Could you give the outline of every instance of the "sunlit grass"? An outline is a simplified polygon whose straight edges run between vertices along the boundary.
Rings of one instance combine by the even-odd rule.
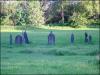
[[[99,28],[89,28],[85,26],[78,28],[74,28],[67,26],[49,26],[41,25],[41,26],[36,28],[32,27],[28,27],[18,26],[1,26],[1,30],[0,31],[3,32],[21,32],[23,30],[38,30],[36,29],[45,30],[43,29],[48,30],[99,30]]]

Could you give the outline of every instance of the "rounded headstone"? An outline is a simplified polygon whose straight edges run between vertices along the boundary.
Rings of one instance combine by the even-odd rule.
[[[21,35],[17,35],[15,38],[15,44],[19,45],[23,43],[23,40]]]

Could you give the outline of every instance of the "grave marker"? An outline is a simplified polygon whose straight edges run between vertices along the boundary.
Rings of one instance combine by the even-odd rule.
[[[89,35],[89,43],[93,42],[92,41],[92,37],[93,36]]]
[[[9,40],[9,44],[12,45],[13,43],[12,34],[10,34]]]
[[[51,32],[53,31],[51,31],[48,36],[48,44],[50,45],[54,45],[55,43],[55,35]]]
[[[23,39],[26,44],[29,44],[29,41],[26,30],[24,33],[23,31]]]
[[[85,31],[85,43],[88,43],[88,35]]]
[[[72,32],[70,42],[73,43],[74,43],[74,34]]]
[[[17,35],[15,38],[15,44],[20,45],[23,43],[23,40],[21,35]]]

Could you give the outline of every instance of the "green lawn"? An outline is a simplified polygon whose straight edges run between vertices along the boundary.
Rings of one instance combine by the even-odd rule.
[[[47,37],[50,30],[35,30],[31,31],[33,30],[27,32],[29,37],[30,43],[29,45],[24,44],[20,46],[16,46],[15,44],[11,46],[9,44],[9,35],[11,32],[1,32],[1,73],[4,74],[91,74],[99,74],[99,66],[98,61],[96,58],[97,53],[98,55],[99,49],[99,30],[55,30],[53,31],[56,37],[56,44],[55,46],[51,46],[47,45]],[[92,35],[92,43],[90,44],[85,44],[84,41],[84,35],[85,31]],[[73,32],[75,36],[75,42],[72,46],[72,44],[70,44],[70,34]],[[12,32],[13,37],[13,41],[14,39],[14,38],[17,34],[21,34],[21,32]]]

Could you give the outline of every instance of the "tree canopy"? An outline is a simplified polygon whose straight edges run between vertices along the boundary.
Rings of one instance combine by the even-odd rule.
[[[87,1],[78,0],[80,1],[76,0],[78,1],[64,0],[65,1],[61,0],[34,0],[36,1],[30,0],[25,0],[19,1],[15,0],[13,1],[7,0],[9,1],[0,1],[1,5],[1,10],[0,14],[1,20],[1,25],[5,25],[20,26],[29,26],[38,27],[42,25],[47,25],[52,24],[54,27],[55,23],[58,25],[60,24],[60,26],[64,25],[65,26],[71,26],[76,27],[86,25],[90,25],[92,24],[99,25],[100,12],[99,9],[99,1],[95,0],[91,1],[93,0],[85,0]]]

